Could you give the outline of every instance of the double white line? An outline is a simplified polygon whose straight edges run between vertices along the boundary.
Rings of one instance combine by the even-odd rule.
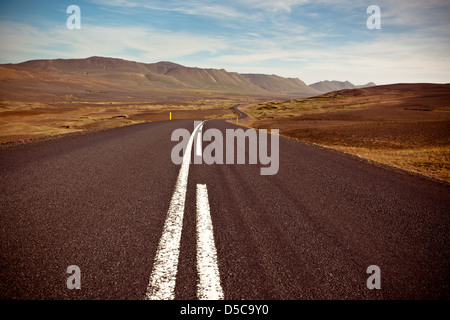
[[[155,258],[152,272],[146,294],[145,299],[150,300],[173,300],[175,297],[175,288],[183,220],[191,154],[194,137],[202,128],[204,122],[201,122],[194,130],[189,139],[183,159],[163,230]],[[220,283],[220,276],[217,261],[217,254],[214,242],[212,225],[207,190],[207,186],[198,184],[197,189],[197,268],[199,276],[199,280],[197,288],[197,297],[200,299],[223,299],[223,292]]]

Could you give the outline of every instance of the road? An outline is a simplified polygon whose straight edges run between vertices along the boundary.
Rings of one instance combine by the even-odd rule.
[[[252,299],[298,300],[307,299],[449,299],[449,222],[450,194],[448,185],[381,167],[338,152],[280,137],[279,170],[276,175],[261,175],[259,164],[191,164],[187,166],[188,174],[181,174],[183,165],[171,163],[171,150],[178,143],[170,140],[172,132],[180,127],[194,131],[193,120],[175,120],[143,124],[0,148],[0,219],[1,264],[0,281],[1,299],[147,299],[156,291],[153,281],[171,291],[175,299],[198,299],[200,278],[206,281],[204,294],[215,293],[216,297],[229,300]],[[70,275],[66,271],[69,265],[79,266],[81,273],[81,289],[68,290],[66,281]],[[370,265],[379,266],[381,289],[368,289],[366,282],[370,275],[366,271]],[[210,120],[203,123],[203,132],[210,128],[233,129],[238,127],[222,120]],[[173,290],[156,270],[161,264],[160,273],[175,269]],[[179,234],[179,242],[162,239],[171,222],[173,226],[168,236]],[[197,261],[206,261],[202,270],[198,268]],[[168,217],[181,211],[181,219]],[[204,215],[199,217],[197,206]]]
[[[247,114],[243,112],[239,109],[240,105],[237,105],[233,107],[233,111],[234,109],[239,115],[238,119],[239,118],[240,119],[244,119],[248,117],[248,115]]]

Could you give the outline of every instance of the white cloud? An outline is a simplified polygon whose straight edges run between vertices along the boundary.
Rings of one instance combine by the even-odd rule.
[[[312,45],[306,45],[298,43],[283,47],[272,44],[267,45],[267,39],[260,43],[254,42],[252,46],[252,50],[220,55],[209,60],[217,65],[221,65],[238,72],[276,73],[281,76],[292,77],[298,77],[305,82],[310,83],[327,79],[332,80],[348,80],[357,84],[364,84],[371,81],[381,84],[403,82],[450,82],[450,58],[448,54],[450,47],[449,42],[442,42],[439,37],[433,38],[423,37],[419,35],[400,39],[394,35],[381,35],[372,41],[345,43],[332,48],[320,44]]]
[[[1,54],[2,59],[9,62],[19,62],[36,56],[50,58],[54,57],[63,58],[86,57],[95,55],[120,57],[144,62],[175,59],[200,52],[216,53],[227,48],[226,42],[219,38],[200,35],[195,35],[185,32],[163,32],[140,27],[105,27],[93,25],[83,24],[81,30],[68,30],[63,27],[46,27],[44,31],[28,25],[11,22],[0,22],[2,32],[0,39],[2,43]]]
[[[372,41],[345,43],[331,48],[325,43],[308,40],[297,41],[288,34],[274,38],[265,38],[255,34],[247,34],[230,38],[212,37],[184,32],[165,32],[139,27],[105,27],[83,24],[81,30],[68,30],[63,27],[58,28],[46,26],[45,31],[29,25],[10,22],[1,22],[2,33],[0,39],[3,45],[0,52],[3,62],[19,62],[31,59],[44,58],[79,58],[97,55],[102,56],[117,57],[140,62],[154,62],[164,60],[170,60],[190,66],[225,68],[229,71],[275,74],[288,77],[298,77],[307,83],[328,79],[348,80],[356,84],[362,84],[371,81],[378,83],[411,82],[449,82],[450,78],[450,43],[444,41],[438,36],[432,38],[419,35],[400,38],[394,35],[381,34]],[[203,55],[203,59],[189,60],[189,55]]]
[[[309,1],[303,0],[260,1],[256,0],[231,0],[227,2],[174,1],[110,0],[93,1],[120,9],[130,9],[130,13],[141,10],[149,9],[182,13],[193,19],[197,16],[208,17],[221,21],[213,27],[218,30],[226,24],[222,31],[209,30],[205,24],[206,32],[190,30],[170,32],[171,26],[167,26],[167,30],[149,28],[141,22],[134,25],[123,25],[121,21],[113,21],[111,27],[96,25],[85,19],[81,30],[67,30],[63,23],[58,27],[48,24],[38,28],[22,23],[0,21],[1,35],[0,59],[4,62],[17,62],[39,58],[80,58],[96,55],[122,58],[141,62],[172,61],[192,66],[224,68],[230,71],[277,74],[281,76],[298,77],[308,83],[327,79],[346,80],[359,84],[374,81],[378,83],[401,82],[450,82],[450,60],[449,19],[443,19],[446,10],[450,9],[450,3],[440,0],[422,1],[418,0],[398,1],[377,0],[382,10],[382,30],[377,33],[369,33],[363,28],[349,35],[335,26],[334,21],[327,21],[332,32],[341,36],[337,38],[325,33],[327,29],[314,30],[311,26],[302,26],[300,21],[293,19],[279,19],[279,15],[288,15]],[[335,0],[319,0],[316,5],[326,11],[329,6],[351,11],[353,7],[365,8],[367,1]],[[361,10],[362,26],[367,16],[365,10]],[[388,33],[386,27],[390,27],[394,32]]]
[[[381,0],[380,6],[382,10],[382,19],[385,23],[396,26],[412,27],[413,26],[421,28],[423,32],[424,30],[431,26],[444,25],[450,27],[449,19],[448,19],[450,12],[450,2],[447,0],[429,0],[425,1],[419,0],[397,1],[391,1]]]
[[[136,1],[118,0],[95,0],[92,2],[110,6],[147,9],[151,10],[175,12],[186,14],[188,15],[205,16],[216,19],[238,19],[249,18],[249,16],[231,6],[227,5],[225,3],[189,1],[151,1],[153,2],[134,0]]]
[[[274,13],[279,12],[291,13],[293,7],[304,4],[310,2],[307,0],[284,0],[272,1],[250,0],[239,0],[239,4],[247,6],[255,9],[259,9],[267,11]]]

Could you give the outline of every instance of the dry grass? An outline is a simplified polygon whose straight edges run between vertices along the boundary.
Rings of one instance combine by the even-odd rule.
[[[285,101],[273,101],[266,104],[251,104],[241,109],[256,120],[261,119],[275,119],[280,118],[293,117],[337,111],[346,110],[355,110],[369,107],[374,102],[369,102],[369,99],[363,99],[356,101],[342,95],[342,93],[334,92],[315,97]]]
[[[395,85],[329,93],[318,97],[285,101],[275,101],[265,104],[253,104],[241,109],[253,118],[247,125],[257,128],[279,129],[281,135],[321,145],[409,171],[416,172],[426,176],[450,182],[450,85],[410,84],[412,85]]]
[[[419,173],[433,178],[450,182],[450,146],[408,149],[403,150],[374,149],[338,146],[333,146],[333,148],[371,160],[409,171]]]
[[[86,130],[107,128],[146,122],[168,120],[171,111],[172,119],[191,118],[223,118],[230,117],[233,113],[230,109],[236,103],[207,99],[196,103],[172,104],[167,103],[163,104],[138,103],[128,104],[121,102],[70,103],[63,102],[59,103],[30,102],[18,101],[0,101],[0,143],[36,138],[51,135],[56,135]]]
[[[48,135],[62,134],[84,130],[107,128],[143,122],[169,120],[169,113],[172,112],[172,119],[228,118],[232,116],[231,107],[237,104],[267,101],[267,93],[251,93],[193,89],[188,86],[160,88],[151,86],[154,81],[142,83],[132,79],[146,78],[141,74],[135,74],[129,79],[127,74],[121,74],[119,78],[122,82],[111,81],[101,78],[83,76],[77,61],[69,69],[75,74],[52,72],[7,65],[0,65],[0,143],[33,138]],[[124,61],[114,60],[114,63],[120,64]]]

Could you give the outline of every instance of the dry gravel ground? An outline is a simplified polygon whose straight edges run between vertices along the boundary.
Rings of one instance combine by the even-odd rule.
[[[450,181],[450,85],[420,84],[400,84],[353,90],[345,90],[311,98],[248,106],[243,109],[254,118],[248,125],[258,128],[279,128],[282,135],[336,149],[365,158],[415,172],[441,180]]]

